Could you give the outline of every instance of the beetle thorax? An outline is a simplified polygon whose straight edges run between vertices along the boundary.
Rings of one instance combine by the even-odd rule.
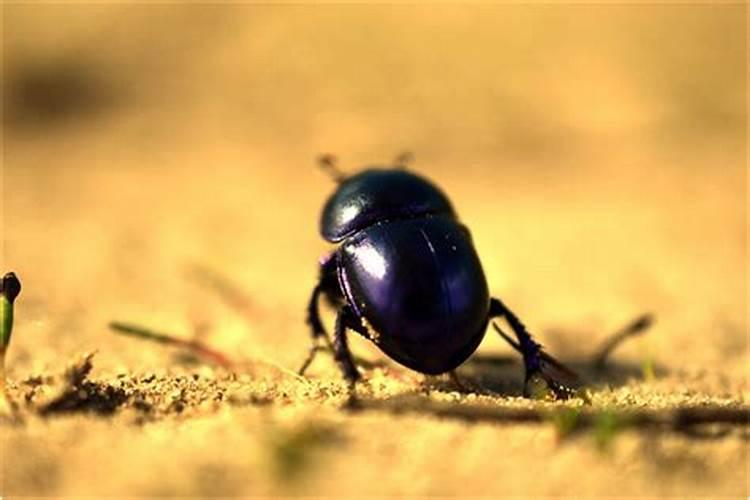
[[[342,183],[325,204],[321,219],[321,234],[328,241],[339,242],[358,231],[382,221],[428,215],[439,215],[456,216],[451,203],[442,191],[429,181],[412,173],[397,169],[383,169],[371,168],[349,178]]]

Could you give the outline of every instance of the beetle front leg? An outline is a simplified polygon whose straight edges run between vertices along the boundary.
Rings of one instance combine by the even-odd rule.
[[[543,351],[541,345],[534,341],[525,326],[513,312],[498,299],[492,297],[490,305],[490,318],[499,317],[504,317],[512,329],[517,339],[517,343],[508,337],[493,323],[493,327],[523,356],[525,371],[524,396],[538,399],[546,397],[550,392],[558,399],[566,399],[576,395],[577,391],[571,386],[566,384],[563,380],[577,382],[577,375],[554,358]]]
[[[319,280],[312,292],[307,308],[306,323],[310,326],[311,340],[311,344],[307,357],[298,371],[299,375],[303,375],[314,359],[317,353],[322,350],[326,350],[333,351],[333,346],[330,338],[321,321],[319,304],[321,295],[325,295],[333,305],[337,304],[339,295],[336,273],[336,261],[335,254],[330,254],[321,259],[320,266],[320,275]]]
[[[312,342],[307,357],[298,371],[299,375],[303,375],[312,362],[319,351],[328,349],[333,351],[331,341],[324,327],[320,318],[319,303],[319,298],[322,291],[322,285],[319,283],[313,290],[307,309],[306,323],[310,326],[311,330]],[[325,344],[321,346],[320,339],[324,340]]]
[[[337,314],[333,343],[334,357],[341,370],[344,377],[348,383],[351,392],[353,392],[355,384],[361,377],[353,361],[352,355],[349,349],[346,334],[346,329],[355,326],[358,322],[356,317],[348,306],[343,306]]]

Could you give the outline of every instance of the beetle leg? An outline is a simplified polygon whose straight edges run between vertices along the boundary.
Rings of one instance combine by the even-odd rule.
[[[492,298],[490,306],[490,317],[504,317],[515,334],[517,342],[515,342],[506,335],[493,322],[493,326],[504,339],[523,355],[525,370],[524,396],[537,398],[544,397],[551,392],[558,399],[566,399],[576,395],[577,391],[562,380],[577,383],[577,375],[554,358],[543,351],[542,346],[534,340],[518,317],[498,299]]]
[[[356,318],[348,306],[343,306],[337,314],[334,336],[333,346],[335,359],[340,368],[345,379],[349,383],[350,396],[352,396],[356,382],[361,378],[361,376],[354,363],[348,344],[346,333],[346,329],[356,324]]]
[[[331,341],[324,327],[320,318],[319,302],[319,298],[322,291],[322,287],[319,283],[313,290],[307,309],[307,316],[306,321],[311,329],[312,342],[307,357],[298,372],[301,375],[303,375],[312,362],[319,351],[327,349],[332,350],[332,346]],[[321,337],[325,341],[325,345],[321,345],[320,341]]]
[[[460,392],[469,393],[473,392],[462,380],[457,373],[455,369],[448,371],[451,382],[456,388]]]
[[[311,345],[306,358],[298,372],[300,375],[304,375],[304,373],[310,365],[319,351],[326,350],[333,351],[333,346],[330,338],[321,320],[319,305],[321,295],[324,295],[333,306],[338,304],[337,298],[339,293],[336,270],[336,263],[335,254],[330,254],[321,260],[320,265],[320,278],[311,295],[307,308],[306,323],[310,326],[311,336]],[[321,339],[325,342],[321,345]]]
[[[318,339],[323,339],[328,349],[332,350],[332,344],[328,333],[322,323],[320,316],[319,300],[321,293],[326,292],[321,283],[314,288],[307,310],[307,314],[306,323],[310,326],[314,345]]]
[[[335,326],[333,345],[334,358],[339,366],[348,385],[348,397],[344,407],[354,410],[360,408],[359,402],[356,396],[356,381],[362,378],[354,363],[353,358],[348,346],[347,333],[347,328],[355,328],[360,322],[349,306],[345,305],[338,310]]]

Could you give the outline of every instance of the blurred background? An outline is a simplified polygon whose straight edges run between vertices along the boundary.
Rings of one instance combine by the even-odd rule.
[[[262,356],[291,367],[301,362],[308,342],[303,310],[316,277],[317,257],[329,248],[318,235],[319,209],[335,186],[313,163],[319,153],[337,153],[343,170],[354,171],[367,164],[388,164],[400,151],[414,152],[413,170],[432,178],[450,194],[463,220],[471,228],[493,292],[513,306],[546,345],[561,353],[584,353],[609,332],[639,313],[653,311],[658,325],[648,337],[623,351],[637,360],[648,355],[670,368],[726,370],[744,374],[746,321],[746,5],[379,5],[3,4],[3,86],[2,269],[17,271],[25,287],[18,305],[17,335],[8,357],[11,374],[57,364],[79,350],[99,349],[99,365],[117,370],[164,366],[165,352],[109,334],[106,323],[117,318],[184,335],[201,330],[212,343],[247,357]],[[508,349],[490,334],[481,349]],[[354,339],[356,352],[371,348]]]
[[[631,368],[612,390],[602,389],[605,404],[655,408],[688,404],[747,404],[747,90],[747,4],[544,5],[540,4],[309,5],[90,3],[1,3],[2,11],[2,197],[0,270],[14,270],[24,283],[7,367],[12,384],[40,374],[61,372],[77,353],[96,350],[94,379],[111,383],[183,368],[172,349],[113,335],[106,325],[116,319],[204,341],[240,360],[264,360],[296,370],[309,347],[303,312],[317,277],[317,258],[331,248],[318,235],[319,210],[336,185],[314,165],[319,153],[335,153],[349,173],[369,164],[388,164],[403,150],[416,154],[411,168],[443,186],[472,232],[493,292],[512,307],[548,349],[564,360],[584,359],[613,331],[645,311],[655,314],[655,327],[617,352],[618,363]],[[0,427],[0,492],[52,496],[289,494],[284,476],[268,473],[267,456],[297,457],[296,433],[274,446],[280,428],[323,421],[341,436],[296,494],[356,492],[433,495],[544,494],[746,494],[747,439],[692,440],[646,433],[618,441],[618,454],[603,455],[585,440],[559,447],[552,426],[499,426],[439,421],[428,416],[347,415],[335,408],[340,375],[330,358],[322,357],[310,370],[310,382],[239,375],[239,388],[278,397],[265,408],[226,403],[190,408],[145,426],[133,425],[127,410],[112,417],[29,418],[25,425]],[[388,370],[366,369],[365,376],[379,396],[425,391],[416,377],[390,364]],[[479,381],[500,390],[492,405],[520,405],[520,365]],[[511,349],[489,331],[479,353],[508,357]],[[352,351],[365,359],[384,360],[373,346],[353,336]],[[164,398],[182,397],[187,382],[166,382]],[[215,393],[216,378],[188,366]],[[434,398],[459,398],[450,388],[431,392]]]

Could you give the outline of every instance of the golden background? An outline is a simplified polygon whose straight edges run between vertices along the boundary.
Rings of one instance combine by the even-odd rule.
[[[24,282],[8,364],[11,381],[59,368],[79,352],[97,350],[94,377],[164,370],[175,362],[169,350],[111,334],[106,323],[120,319],[185,336],[203,330],[205,341],[239,358],[264,360],[295,369],[309,346],[303,311],[317,276],[317,258],[330,247],[317,234],[320,208],[335,186],[313,163],[319,152],[337,153],[343,169],[351,172],[369,164],[388,164],[402,150],[416,153],[411,169],[436,181],[449,195],[471,231],[493,292],[510,305],[553,353],[564,359],[589,355],[607,334],[640,313],[653,312],[657,326],[617,354],[634,365],[655,362],[664,377],[648,383],[630,380],[635,405],[645,393],[665,398],[697,396],[747,405],[746,237],[747,5],[569,4],[265,5],[261,4],[3,4],[3,67],[2,270],[14,270]],[[690,464],[660,468],[634,450],[637,436],[606,462],[582,443],[556,449],[548,435],[528,427],[465,426],[415,418],[385,419],[346,421],[356,435],[382,435],[385,445],[354,440],[345,451],[327,451],[326,464],[309,475],[301,493],[448,494],[666,494],[747,492],[747,441],[736,438],[711,444],[677,441],[675,457],[692,456]],[[4,482],[7,494],[284,494],[288,491],[251,465],[233,442],[257,454],[251,421],[285,420],[284,409],[257,417],[231,413],[139,427],[83,416],[5,431]],[[329,357],[320,357],[310,375],[339,384],[340,376]],[[369,359],[383,359],[376,349],[350,335],[353,351]],[[489,331],[480,351],[509,353],[504,343]],[[308,416],[320,411],[302,399],[294,408]],[[405,469],[377,475],[403,456]],[[83,433],[78,449],[70,446],[70,433]],[[53,480],[38,479],[45,467],[55,471]],[[207,466],[219,477],[197,474]]]

